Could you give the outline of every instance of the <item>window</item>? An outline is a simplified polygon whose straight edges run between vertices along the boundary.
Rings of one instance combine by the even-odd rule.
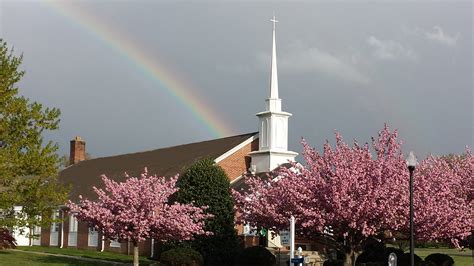
[[[255,227],[251,227],[249,224],[245,224],[243,228],[243,234],[246,236],[255,236],[257,232],[256,228]]]
[[[110,247],[120,248],[121,246],[120,242],[116,240],[110,240]]]
[[[60,223],[58,222],[54,222],[51,224],[50,233],[50,240],[49,245],[52,246],[57,246],[59,242],[59,232],[58,234]],[[52,219],[55,220],[59,219],[59,210],[58,210],[54,212],[52,216]]]
[[[98,232],[96,228],[94,227],[89,227],[88,234],[88,246],[90,246],[94,247],[98,246]]]
[[[68,246],[77,246],[77,236],[78,226],[78,222],[77,218],[73,215],[70,215],[69,218],[69,231],[68,242]]]
[[[59,230],[60,223],[58,222],[53,222],[51,225],[51,232],[58,232]],[[55,211],[52,216],[52,219],[55,220],[59,219],[59,211]]]
[[[77,218],[73,215],[70,215],[69,228],[69,232],[77,232],[78,228],[78,222]]]

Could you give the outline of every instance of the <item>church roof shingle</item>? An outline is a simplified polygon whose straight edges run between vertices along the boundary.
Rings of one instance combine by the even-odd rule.
[[[131,176],[138,176],[146,166],[149,173],[168,177],[180,173],[193,163],[198,160],[205,158],[215,159],[229,150],[258,133],[256,132],[194,143],[193,143],[147,151],[93,159],[82,161],[63,170],[59,174],[59,181],[64,184],[72,186],[69,197],[72,201],[77,201],[79,195],[92,200],[96,199],[96,195],[93,191],[92,186],[102,187],[102,181],[100,177],[103,174],[117,181],[125,181],[125,171]]]

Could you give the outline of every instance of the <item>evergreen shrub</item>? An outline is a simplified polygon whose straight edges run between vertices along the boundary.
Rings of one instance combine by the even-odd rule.
[[[177,181],[178,190],[175,195],[176,201],[183,203],[192,203],[196,206],[208,206],[207,212],[215,216],[206,221],[205,230],[211,232],[212,235],[197,236],[190,244],[192,248],[200,252],[204,258],[204,265],[232,265],[235,257],[240,251],[240,243],[234,225],[234,221],[235,215],[233,198],[231,194],[229,179],[224,171],[220,166],[216,165],[212,159],[203,159],[192,164]]]
[[[432,262],[437,266],[450,266],[454,265],[454,260],[449,255],[438,253],[434,253],[429,255],[425,258],[425,262]]]
[[[260,246],[252,246],[254,247],[249,247],[243,250],[237,258],[236,257],[235,266],[276,266],[276,259],[274,255],[270,251],[264,247]]]
[[[163,252],[160,257],[160,265],[167,266],[199,266],[203,265],[203,259],[202,255],[198,252],[188,247],[178,247]]]
[[[397,258],[397,265],[410,265],[410,253],[405,253],[398,257]],[[423,261],[418,255],[414,254],[414,262],[415,266],[421,266],[425,265]]]

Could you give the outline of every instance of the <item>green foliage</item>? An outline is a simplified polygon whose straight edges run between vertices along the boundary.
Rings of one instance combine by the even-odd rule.
[[[206,222],[205,230],[214,233],[210,236],[199,236],[191,243],[192,247],[200,252],[204,257],[204,265],[232,265],[235,256],[239,251],[240,246],[234,226],[234,217],[235,215],[233,201],[230,190],[230,185],[228,177],[222,168],[214,164],[213,160],[209,159],[204,159],[190,166],[178,180],[177,185],[180,190],[175,194],[177,202],[186,203],[194,202],[195,206],[208,206],[207,212],[215,216]]]
[[[0,227],[27,224],[31,226],[51,223],[51,210],[66,200],[66,190],[57,183],[55,177],[57,173],[58,157],[56,153],[59,146],[51,141],[44,144],[42,135],[45,130],[54,130],[58,129],[60,111],[55,108],[45,108],[40,103],[32,102],[28,99],[18,95],[19,90],[17,84],[21,79],[25,72],[19,69],[23,56],[14,56],[13,49],[9,50],[6,43],[0,38],[0,208],[3,212],[3,216],[0,220]],[[26,207],[20,213],[15,215],[12,211],[12,205],[21,205]],[[43,215],[43,219],[39,219],[39,215]]]
[[[433,241],[420,241],[415,243],[415,248],[439,248],[452,246],[452,244],[447,242]]]
[[[236,259],[235,265],[238,266],[272,266],[276,265],[276,259],[274,255],[270,251],[263,247],[259,246],[255,246],[244,249],[241,253]]]
[[[203,258],[201,254],[195,250],[191,248],[187,247],[179,247],[168,250],[162,253],[160,257],[160,264],[168,266],[198,266],[203,264]]]

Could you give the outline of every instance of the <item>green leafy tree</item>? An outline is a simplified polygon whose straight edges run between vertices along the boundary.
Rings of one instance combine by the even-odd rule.
[[[195,163],[187,169],[177,182],[179,189],[176,195],[176,201],[183,203],[193,203],[198,206],[208,206],[207,212],[215,216],[206,222],[205,230],[214,233],[210,236],[197,236],[195,240],[190,245],[204,256],[204,265],[233,265],[235,255],[238,254],[240,245],[234,225],[234,218],[235,214],[233,200],[230,190],[230,185],[228,177],[222,168],[214,163],[212,159],[205,159]]]
[[[51,141],[44,143],[42,134],[46,131],[58,129],[60,110],[55,108],[48,108],[39,103],[30,101],[28,98],[18,95],[19,91],[17,84],[26,73],[19,69],[22,62],[22,55],[15,57],[13,49],[9,49],[6,42],[0,39],[0,208],[2,215],[0,222],[0,227],[27,226],[31,229],[35,226],[50,225],[52,211],[59,205],[65,202],[67,193],[65,188],[58,184],[56,178],[59,161],[56,152],[59,146]],[[13,212],[12,206],[24,206],[18,214]]]

